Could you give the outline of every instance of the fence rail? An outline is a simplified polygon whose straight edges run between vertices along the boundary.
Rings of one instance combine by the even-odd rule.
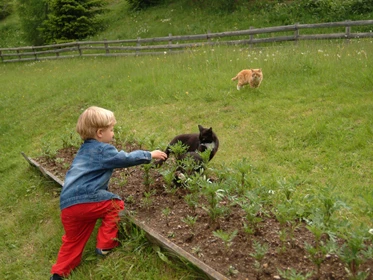
[[[75,57],[106,56],[128,56],[151,55],[180,52],[186,49],[210,45],[251,45],[263,43],[269,43],[289,41],[334,39],[352,39],[373,37],[372,29],[368,32],[352,32],[352,27],[373,25],[373,20],[362,20],[358,21],[348,21],[327,23],[307,24],[298,24],[282,26],[261,28],[251,28],[247,30],[192,35],[178,36],[172,36],[149,38],[142,38],[123,40],[83,41],[41,46],[34,46],[11,48],[0,48],[0,56],[2,62],[14,62],[69,58]],[[317,34],[317,29],[334,29],[344,27],[344,32],[334,33],[325,33]],[[309,34],[301,34],[301,30],[308,30],[315,29]]]

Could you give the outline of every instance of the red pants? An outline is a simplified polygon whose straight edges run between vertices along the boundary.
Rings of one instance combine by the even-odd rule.
[[[51,273],[67,277],[73,269],[80,264],[83,251],[86,244],[95,226],[98,219],[102,219],[102,223],[98,231],[96,248],[105,249],[110,249],[118,246],[118,242],[114,239],[117,237],[118,229],[117,225],[119,221],[118,212],[124,209],[124,202],[120,200],[111,200],[94,203],[89,203],[74,205],[64,209],[61,212],[61,218],[65,233],[62,238],[62,245],[58,254],[56,263],[52,266]]]

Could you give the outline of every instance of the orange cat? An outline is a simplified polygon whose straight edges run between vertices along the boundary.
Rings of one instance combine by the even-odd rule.
[[[237,90],[239,90],[245,85],[250,83],[250,87],[255,88],[259,87],[263,79],[263,74],[261,69],[247,69],[240,71],[233,79],[232,77],[232,81],[234,81],[238,79]]]

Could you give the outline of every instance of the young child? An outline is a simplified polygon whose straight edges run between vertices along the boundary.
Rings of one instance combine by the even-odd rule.
[[[83,250],[95,226],[97,220],[101,219],[102,223],[98,231],[96,247],[96,254],[105,255],[118,245],[116,239],[118,231],[119,212],[124,209],[124,203],[120,197],[108,191],[108,184],[114,169],[149,163],[153,158],[165,160],[167,156],[164,152],[157,150],[151,152],[139,150],[128,153],[116,149],[113,145],[109,144],[112,140],[114,135],[114,126],[117,122],[112,111],[93,106],[85,110],[80,116],[77,123],[76,130],[84,141],[76,155],[71,166],[66,175],[60,198],[61,219],[65,232],[62,238],[62,244],[56,261],[51,270],[51,280],[61,279],[68,276],[73,269],[80,264]]]

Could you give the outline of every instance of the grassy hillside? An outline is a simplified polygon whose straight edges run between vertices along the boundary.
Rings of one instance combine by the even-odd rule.
[[[311,42],[261,48],[216,47],[191,50],[181,55],[121,58],[100,58],[6,64],[0,64],[0,132],[0,182],[0,212],[3,217],[0,222],[0,246],[3,250],[0,256],[0,279],[48,279],[50,267],[54,263],[61,241],[63,229],[59,219],[58,187],[33,170],[20,155],[22,151],[33,157],[62,147],[62,143],[74,130],[77,118],[84,109],[91,105],[103,106],[114,111],[118,121],[117,129],[130,137],[149,143],[149,139],[155,139],[156,145],[162,149],[175,134],[197,131],[197,125],[212,126],[220,138],[221,148],[211,163],[214,168],[233,168],[238,161],[247,158],[257,171],[256,177],[276,190],[279,181],[295,179],[302,181],[302,189],[297,190],[296,197],[300,198],[311,195],[318,195],[322,189],[329,190],[332,197],[350,206],[338,212],[340,219],[359,227],[361,223],[364,229],[372,227],[373,129],[373,81],[371,73],[373,43],[371,39],[346,42]],[[82,264],[69,279],[187,279],[192,276],[192,272],[165,264],[153,249],[145,246],[144,241],[132,240],[106,259],[97,258],[93,253],[95,242],[93,235],[84,253]],[[175,8],[167,14],[161,7],[154,10],[153,20],[141,12],[128,17],[139,25],[117,25],[99,36],[105,38],[142,37],[164,35],[163,32],[181,34],[180,29],[170,30],[178,19],[191,16]],[[240,69],[262,67],[265,79],[259,89],[245,88],[238,92],[231,79]],[[189,26],[181,21],[186,33],[200,32],[202,27],[220,32],[228,21],[225,17],[218,31],[220,17],[208,17],[197,13],[194,20],[190,19]],[[113,6],[125,8],[119,1],[113,1]]]

